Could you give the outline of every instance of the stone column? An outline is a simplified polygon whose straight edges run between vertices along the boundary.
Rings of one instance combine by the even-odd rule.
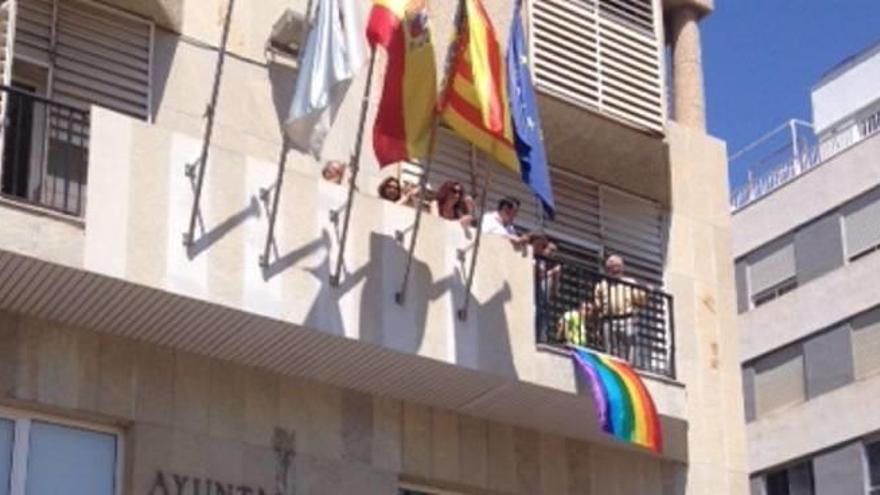
[[[700,13],[695,7],[688,5],[682,5],[671,12],[670,24],[671,28],[672,64],[672,77],[675,120],[685,126],[700,130],[706,130],[705,112],[704,87],[699,26]]]

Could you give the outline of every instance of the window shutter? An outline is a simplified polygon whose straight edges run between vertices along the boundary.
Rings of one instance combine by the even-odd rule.
[[[771,354],[760,359],[754,363],[755,375],[755,400],[756,414],[758,419],[768,412],[784,406],[803,402],[805,398],[804,367],[803,353],[800,346],[793,346],[776,351]]]
[[[847,252],[847,256],[851,258],[860,254],[880,244],[880,188],[867,195],[854,201],[845,216],[845,225]]]
[[[880,307],[854,318],[852,323],[853,329],[852,343],[853,349],[855,374],[857,378],[862,378],[874,373],[880,372],[880,326]]]
[[[632,276],[653,284],[662,285],[663,275],[663,216],[660,207],[655,203],[603,186],[600,190],[600,202],[602,237],[604,246],[612,253],[621,255],[625,260],[627,272]]]
[[[149,95],[151,24],[88,4],[76,2],[60,2],[58,6],[58,20],[57,51],[53,92],[57,98],[74,104],[84,102],[102,106],[146,120],[149,115]]]
[[[18,0],[16,5],[17,15],[15,22],[15,55],[45,64],[50,64],[53,17],[54,19],[54,0]]]
[[[755,253],[749,263],[750,294],[753,296],[795,276],[795,256],[794,245],[792,239],[788,238],[761,249]]]
[[[530,3],[529,27],[531,50],[537,85],[553,94],[563,97],[586,108],[594,109],[656,132],[662,132],[664,125],[660,48],[657,33],[659,15],[652,0],[536,0]]]

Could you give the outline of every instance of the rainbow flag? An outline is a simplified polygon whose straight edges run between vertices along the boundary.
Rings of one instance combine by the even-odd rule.
[[[582,348],[572,347],[572,357],[577,366],[590,380],[598,421],[604,431],[622,440],[646,447],[657,453],[662,452],[662,434],[658,415],[652,398],[638,375],[627,364]]]
[[[491,22],[480,0],[460,0],[456,20],[456,36],[451,48],[451,61],[446,79],[446,85],[440,102],[439,109],[443,121],[457,133],[516,173],[520,175],[520,163],[514,144],[506,77],[505,63]]]
[[[401,161],[422,158],[428,155],[430,139],[436,107],[436,78],[435,57],[428,22],[427,0],[374,0],[367,29],[367,37],[372,47],[382,46],[388,54],[388,59],[383,91],[374,126],[373,144],[378,163],[382,166]]]

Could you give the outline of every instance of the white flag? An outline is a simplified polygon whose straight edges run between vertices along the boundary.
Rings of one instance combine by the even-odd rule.
[[[363,26],[354,0],[315,0],[313,8],[317,9],[316,15],[309,15],[311,22],[297,78],[295,90],[285,128],[293,146],[303,151],[307,151],[318,157],[327,134],[351,82],[364,63],[366,50]]]

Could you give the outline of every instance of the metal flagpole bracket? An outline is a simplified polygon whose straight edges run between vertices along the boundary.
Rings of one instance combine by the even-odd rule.
[[[283,182],[283,178],[288,152],[290,148],[287,138],[285,136],[282,146],[276,178],[274,185],[274,193],[267,188],[260,188],[260,196],[266,205],[269,218],[269,225],[263,253],[259,257],[259,266],[265,271],[268,267],[271,248],[275,242],[275,228],[280,197],[280,193]],[[268,204],[271,198],[271,205]]]
[[[482,227],[486,212],[486,206],[489,186],[491,178],[492,167],[487,161],[485,164],[486,173],[483,186],[481,202],[481,209],[480,216],[477,227],[477,233],[472,252],[471,259],[470,268],[468,273],[463,306],[457,312],[458,319],[462,321],[467,320],[471,294],[474,278],[476,265],[480,247],[482,235]]]
[[[436,138],[440,121],[439,115],[435,115],[430,138],[428,159],[425,164],[424,169],[419,181],[419,194],[417,203],[415,220],[412,231],[404,273],[399,290],[395,293],[394,298],[396,303],[401,306],[405,304],[408,281],[413,261],[415,249],[422,217],[424,210],[424,202],[421,196],[427,189],[429,176],[431,172],[436,143]]]
[[[188,229],[183,235],[183,245],[190,249],[194,242],[195,227],[200,213],[200,204],[214,123],[215,111],[218,99],[223,67],[226,56],[228,39],[235,0],[228,0],[227,10],[225,18],[217,62],[215,70],[211,99],[206,108],[205,115],[206,121],[205,133],[202,144],[202,150],[197,162],[185,165],[185,174],[194,183],[194,196]]]
[[[375,46],[371,49],[367,76],[367,80],[362,98],[362,102],[353,154],[350,159],[350,166],[351,170],[344,220],[335,270],[329,277],[329,284],[334,287],[339,286],[350,225],[351,215],[355,194],[357,177],[359,172],[362,153],[364,129],[368,112],[376,54]],[[338,225],[339,217],[339,211],[334,210],[330,211],[330,220],[334,225]]]

